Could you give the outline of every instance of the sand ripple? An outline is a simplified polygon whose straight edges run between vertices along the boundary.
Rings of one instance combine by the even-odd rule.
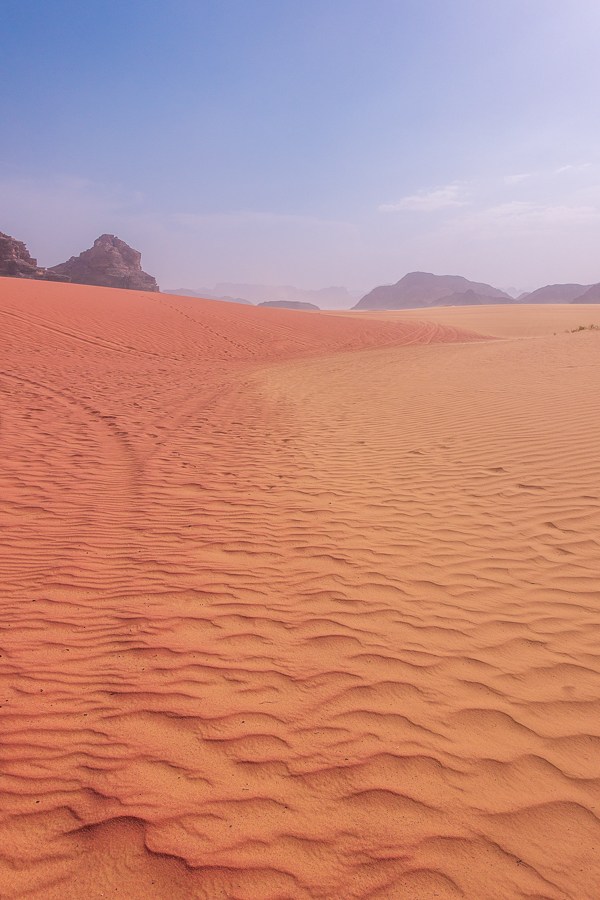
[[[492,341],[443,323],[303,314],[116,291],[1,279],[0,309],[5,350],[0,368],[0,573],[2,581],[0,683],[0,896],[4,898],[164,898],[442,900],[595,900],[600,894],[600,640],[598,559],[600,547],[600,335],[596,332]]]

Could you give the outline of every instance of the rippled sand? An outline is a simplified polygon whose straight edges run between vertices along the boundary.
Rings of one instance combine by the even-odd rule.
[[[325,315],[86,287],[0,279],[0,553],[2,644],[0,663],[0,897],[47,900],[119,897],[129,900],[347,900],[514,900],[597,900],[600,894],[600,331],[564,332],[594,322],[594,307],[495,307],[381,314]]]

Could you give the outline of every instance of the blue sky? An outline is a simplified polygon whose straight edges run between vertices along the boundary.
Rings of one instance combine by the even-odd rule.
[[[0,7],[0,230],[25,240],[41,264],[52,265],[87,248],[101,232],[115,233],[143,253],[143,265],[166,287],[209,287],[218,281],[282,283],[314,288],[334,284],[365,290],[419,268],[523,289],[560,281],[600,281],[600,53],[600,5],[594,0],[311,0],[119,0],[2,0]]]

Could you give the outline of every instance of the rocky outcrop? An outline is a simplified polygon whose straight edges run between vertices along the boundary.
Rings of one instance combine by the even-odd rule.
[[[317,310],[321,309],[317,306],[308,302],[277,300],[275,301],[267,301],[257,304],[261,307],[284,308],[298,310]]]
[[[61,264],[51,267],[48,271],[55,274],[69,277],[72,283],[155,292],[160,291],[155,279],[141,270],[141,253],[131,247],[114,235],[102,234],[94,243],[93,247]]]
[[[0,232],[0,276],[7,277],[57,281],[69,281],[69,276],[50,273],[45,268],[37,266],[37,260],[30,255],[25,244],[6,234]]]
[[[376,287],[358,302],[352,309],[378,309],[382,310],[414,308],[422,308],[433,304],[436,300],[457,293],[464,293],[469,290],[486,297],[495,298],[495,302],[510,303],[515,302],[508,294],[487,284],[472,282],[461,276],[439,276],[429,273],[413,272],[407,274],[395,284]]]

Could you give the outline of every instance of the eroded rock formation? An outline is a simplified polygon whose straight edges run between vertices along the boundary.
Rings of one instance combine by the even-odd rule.
[[[37,265],[37,260],[31,256],[25,244],[13,237],[0,232],[0,276],[5,277],[22,278],[57,281],[70,281],[68,276],[51,273],[46,269]]]
[[[104,234],[94,241],[93,247],[61,264],[51,267],[48,271],[55,274],[68,276],[73,283],[147,291],[158,292],[159,288],[154,277],[141,270],[141,253],[131,247],[114,235]]]

